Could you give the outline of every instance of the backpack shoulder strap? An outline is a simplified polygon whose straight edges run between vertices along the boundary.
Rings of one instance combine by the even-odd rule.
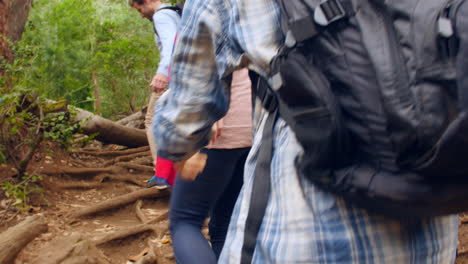
[[[262,104],[269,113],[264,125],[262,137],[262,145],[260,146],[259,155],[255,169],[249,208],[245,225],[243,245],[241,251],[241,264],[251,264],[253,257],[257,241],[257,237],[267,208],[268,202],[270,198],[271,182],[270,176],[271,172],[271,163],[273,152],[273,134],[274,126],[279,115],[277,102],[274,94],[269,92],[268,84],[263,78],[259,77],[256,84],[252,83],[252,89],[261,100]]]
[[[169,9],[167,10],[172,10],[178,14],[180,16],[182,15],[182,11],[181,7],[177,6],[167,6],[159,8],[156,12],[158,12],[162,10]],[[159,35],[154,24],[154,21],[152,21],[153,25],[153,28],[156,35],[159,36]]]
[[[178,14],[180,17],[182,14],[182,9],[178,6],[167,6],[163,7],[157,10],[158,13],[159,11],[167,9],[172,10]]]

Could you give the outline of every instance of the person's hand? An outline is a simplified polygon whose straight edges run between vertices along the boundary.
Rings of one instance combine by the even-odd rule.
[[[168,85],[168,77],[162,74],[158,74],[155,74],[150,84],[150,85],[153,89],[153,92],[160,92],[166,89]]]
[[[206,164],[207,156],[206,154],[198,152],[188,159],[184,161],[175,162],[174,165],[178,172],[179,177],[184,180],[188,181],[192,181],[196,179],[196,178],[204,169]]]
[[[224,127],[223,119],[221,119],[214,123],[211,130],[211,134],[210,145],[214,144],[217,139],[221,136],[221,133]]]

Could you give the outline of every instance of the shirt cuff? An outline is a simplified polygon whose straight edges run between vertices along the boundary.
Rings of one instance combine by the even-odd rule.
[[[178,154],[171,154],[168,152],[162,150],[158,150],[157,153],[157,155],[165,159],[170,160],[174,162],[182,161],[188,159],[191,155],[186,154],[188,153]]]
[[[169,77],[169,66],[167,65],[160,65],[158,68],[158,69],[156,73],[158,74],[162,74],[166,76],[167,77]]]

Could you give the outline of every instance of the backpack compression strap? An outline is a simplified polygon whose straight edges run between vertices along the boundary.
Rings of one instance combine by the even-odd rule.
[[[241,254],[241,264],[251,264],[257,240],[257,236],[263,220],[270,194],[271,183],[270,176],[270,170],[273,148],[273,131],[278,115],[278,105],[274,94],[269,90],[268,85],[264,79],[260,77],[257,83],[257,88],[255,92],[262,102],[262,104],[269,113],[264,125],[262,137],[262,144],[259,150],[259,154],[255,170],[248,214],[245,225],[244,238]],[[255,89],[255,84],[251,86]]]
[[[286,28],[288,29],[286,33],[286,46],[290,47],[294,46],[297,42],[302,42],[315,36],[321,32],[323,28],[333,23],[354,15],[355,13],[352,5],[351,0],[328,0],[322,1],[319,5],[314,8],[314,12],[309,14],[309,11],[305,16],[303,15],[304,9],[307,10],[311,7],[303,2],[305,1],[301,1],[281,0],[279,2],[282,14],[285,14],[286,20]]]

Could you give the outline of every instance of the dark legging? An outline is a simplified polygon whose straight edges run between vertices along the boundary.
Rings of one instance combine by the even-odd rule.
[[[224,243],[232,211],[243,181],[243,174],[245,161],[250,148],[243,148],[239,149],[205,149],[201,151],[209,156],[204,170],[195,181],[185,181],[177,178],[171,195],[170,210],[170,227],[175,257],[178,264],[195,263],[205,264],[216,263]],[[208,214],[210,217],[209,232],[212,248],[200,231]]]

